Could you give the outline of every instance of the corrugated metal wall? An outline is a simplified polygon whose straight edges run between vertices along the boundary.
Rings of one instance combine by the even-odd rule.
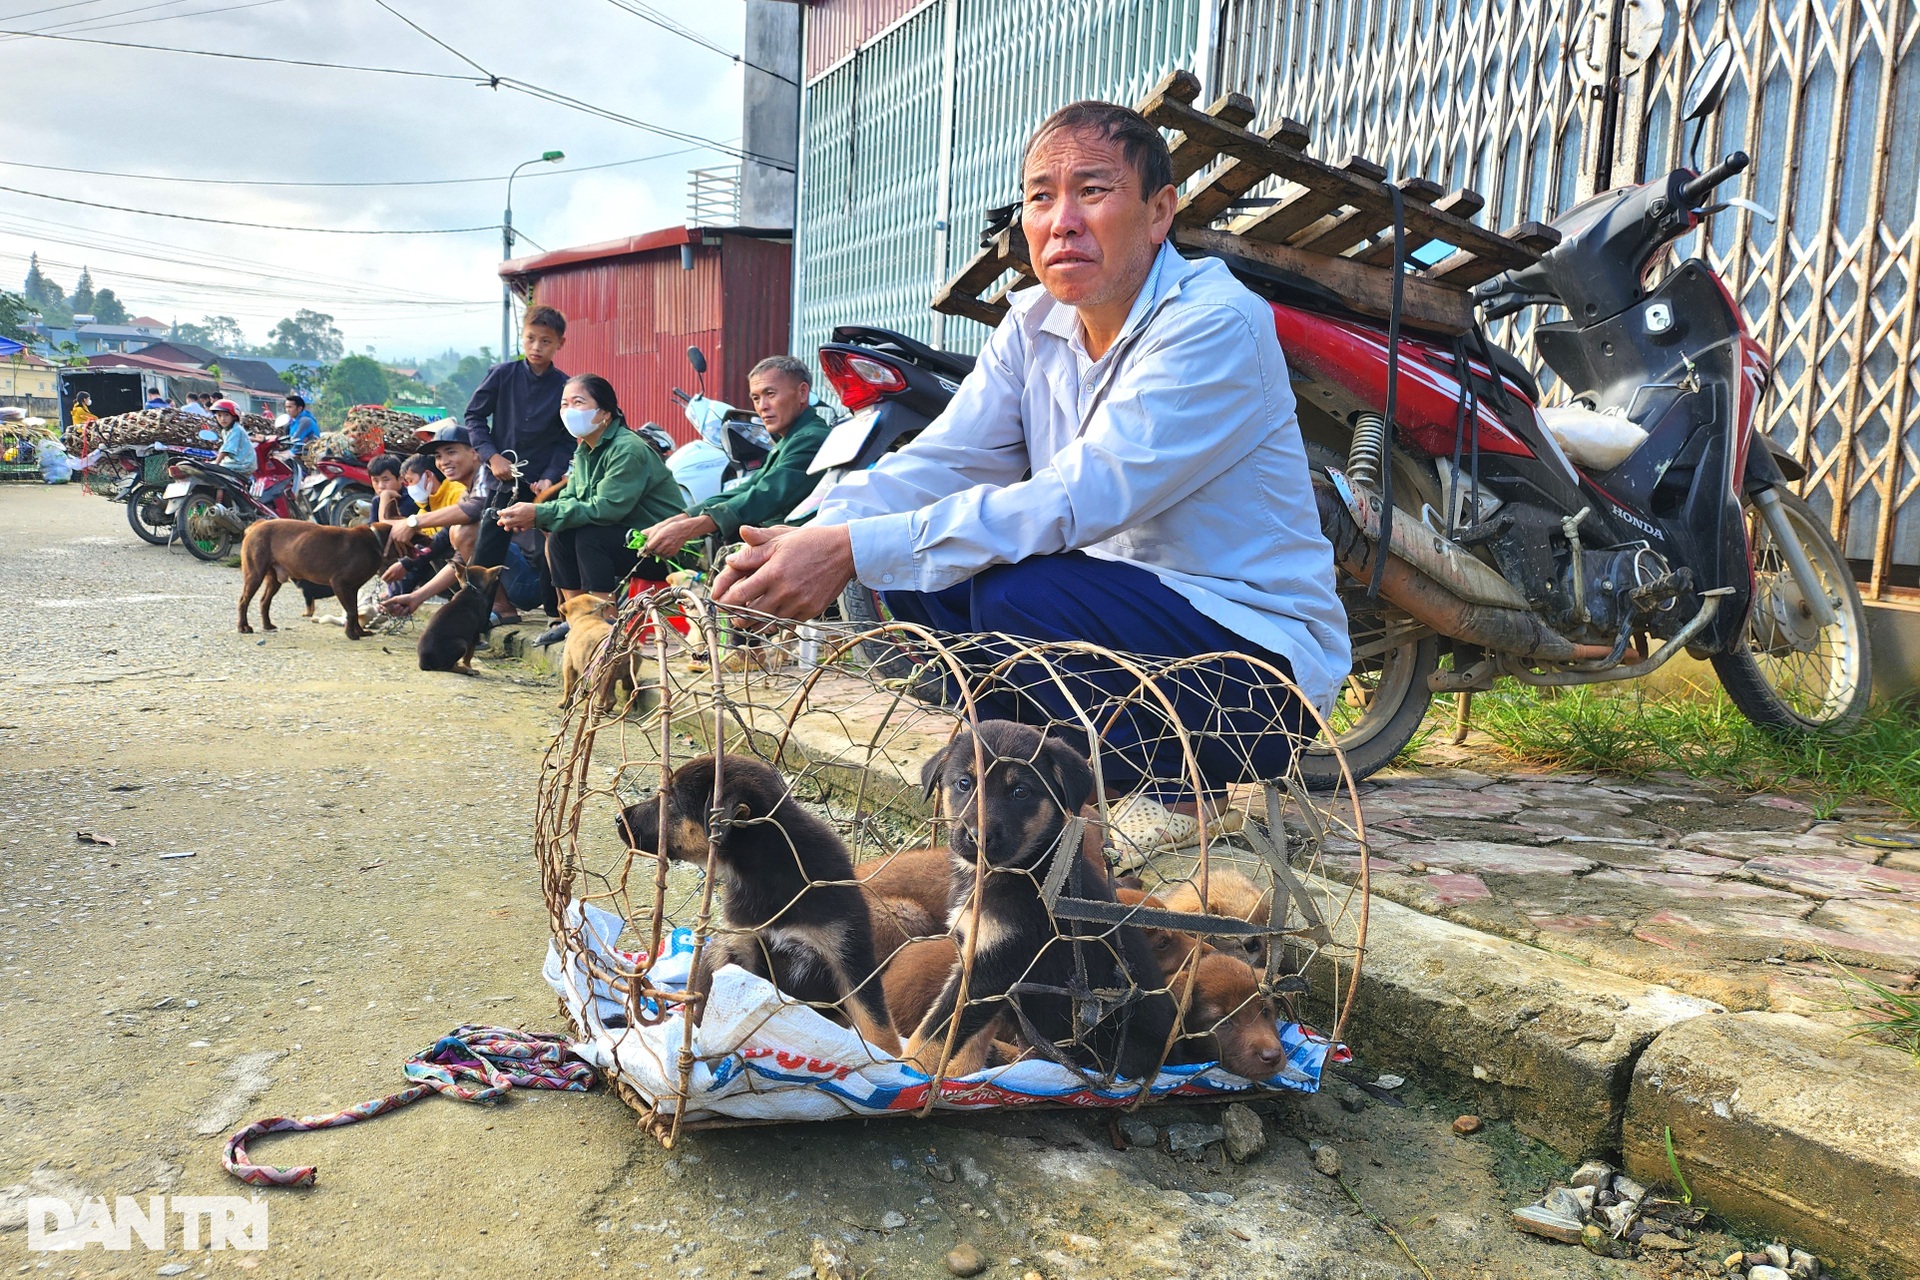
[[[563,266],[539,274],[534,285],[534,300],[559,308],[569,321],[566,345],[556,362],[570,373],[598,373],[612,381],[626,415],[635,425],[654,420],[684,443],[694,435],[670,393],[675,385],[692,390],[696,380],[685,356],[688,345],[700,345],[709,358],[708,389],[716,397],[744,406],[747,399],[747,370],[763,356],[786,351],[790,308],[791,247],[783,242],[711,235],[695,249],[693,270],[683,270],[678,247]]]
[[[928,334],[928,302],[938,270],[934,231],[942,26],[939,7],[935,2],[804,90],[800,211],[800,301],[795,352],[808,360],[835,325],[858,322],[886,324],[924,339]]]
[[[808,32],[806,44],[804,79],[811,80],[824,72],[859,45],[865,44],[889,25],[914,8],[918,0],[821,0],[806,6],[805,21]]]
[[[1192,64],[1202,0],[1144,4],[1120,0],[1018,0],[933,0],[892,31],[807,86],[802,147],[800,301],[795,352],[809,358],[836,323],[882,324],[925,340],[932,336],[931,294],[971,252],[988,208],[1017,198],[1019,153],[1031,129],[1053,109],[1080,98],[1136,99],[1169,69]],[[937,260],[935,243],[945,2],[957,4],[950,235],[947,261]],[[972,322],[947,318],[945,346],[977,351],[988,330]],[[818,9],[807,10],[809,65],[813,64]]]

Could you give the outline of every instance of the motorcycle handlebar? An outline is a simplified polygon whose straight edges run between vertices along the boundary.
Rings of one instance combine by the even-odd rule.
[[[1743,151],[1736,151],[1731,153],[1719,164],[1712,167],[1681,188],[1680,196],[1690,205],[1696,206],[1703,203],[1719,185],[1747,169],[1751,158]]]

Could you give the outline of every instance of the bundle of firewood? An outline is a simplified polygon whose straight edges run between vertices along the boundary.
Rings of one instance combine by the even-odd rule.
[[[416,432],[427,424],[419,417],[376,405],[362,405],[351,408],[346,415],[344,431],[362,444],[374,442],[375,448],[358,450],[364,455],[383,451],[404,454],[414,452],[420,444]]]
[[[205,447],[210,443],[200,438],[200,432],[207,430],[219,431],[219,425],[213,417],[170,409],[146,409],[100,418],[92,426],[94,437],[102,447],[116,448],[155,443],[191,447]],[[257,439],[269,438],[277,434],[272,419],[260,414],[246,414],[240,419],[249,435]]]

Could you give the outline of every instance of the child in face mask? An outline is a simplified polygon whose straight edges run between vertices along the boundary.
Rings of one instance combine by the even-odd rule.
[[[435,512],[458,502],[466,495],[466,486],[443,476],[433,464],[432,458],[424,454],[415,454],[406,459],[401,473],[407,498],[414,504],[414,510],[404,514]]]

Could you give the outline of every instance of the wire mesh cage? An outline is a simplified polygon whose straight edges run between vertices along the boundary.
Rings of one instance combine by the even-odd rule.
[[[713,607],[700,587],[662,588],[572,626],[561,727],[544,763],[535,828],[553,934],[545,968],[584,1052],[665,1144],[687,1130],[732,1124],[1032,1105],[1134,1107],[1162,1099],[1315,1089],[1325,1065],[1339,1056],[1365,949],[1367,844],[1350,776],[1332,791],[1309,792],[1292,759],[1325,725],[1277,667],[1236,653],[1170,660],[996,635],[945,635],[905,623],[787,625]]]

